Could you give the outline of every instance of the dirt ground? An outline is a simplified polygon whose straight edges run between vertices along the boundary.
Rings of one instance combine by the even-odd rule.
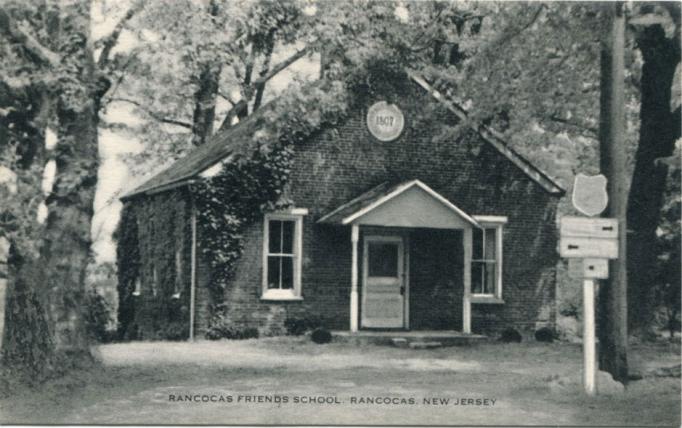
[[[303,338],[286,337],[255,340],[185,343],[152,342],[103,345],[93,349],[102,363],[97,369],[72,375],[46,385],[38,391],[21,390],[0,401],[0,424],[280,424],[509,425],[543,425],[680,426],[680,378],[646,375],[660,368],[680,363],[680,347],[667,344],[633,347],[630,353],[631,366],[645,375],[644,379],[631,382],[624,392],[588,398],[580,391],[581,349],[579,345],[561,343],[547,344],[534,343],[514,344],[485,343],[469,347],[452,347],[429,350],[402,349],[384,346],[340,344],[316,345]],[[556,378],[573,381],[557,383]]]

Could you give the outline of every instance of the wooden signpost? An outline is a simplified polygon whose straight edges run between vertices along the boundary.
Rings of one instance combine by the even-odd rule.
[[[562,217],[560,227],[560,244],[559,249],[561,257],[572,259],[573,263],[582,261],[582,267],[578,271],[583,280],[583,350],[584,366],[583,377],[585,390],[588,395],[594,395],[596,391],[595,298],[595,280],[608,278],[608,260],[618,258],[618,219],[590,217],[601,214],[608,204],[608,197],[606,191],[606,178],[602,175],[590,177],[582,174],[577,174],[573,189],[573,204],[576,209],[589,217]]]

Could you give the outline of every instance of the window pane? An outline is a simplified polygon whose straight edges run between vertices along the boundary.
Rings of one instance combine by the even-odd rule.
[[[293,289],[293,265],[294,261],[293,257],[282,257],[281,260],[282,275],[281,284],[281,289]]]
[[[295,222],[293,221],[282,221],[282,231],[283,235],[282,240],[282,247],[281,252],[288,254],[293,254],[293,241]]]
[[[483,280],[484,276],[483,274],[484,270],[484,263],[480,262],[473,262],[472,265],[471,279],[472,287],[472,293],[477,294],[484,294],[484,284]]]
[[[368,248],[368,258],[369,276],[378,277],[396,277],[398,274],[398,245],[394,243],[369,243]]]
[[[485,245],[484,254],[486,260],[496,260],[496,239],[495,241],[496,233],[496,229],[492,228],[486,228],[485,231]]]
[[[495,290],[496,278],[496,263],[485,263],[485,276],[484,293],[489,294],[494,294]]]
[[[277,220],[269,220],[269,253],[280,253],[281,248],[282,226],[282,222]]]
[[[267,275],[268,277],[268,289],[279,288],[280,280],[280,274],[281,268],[280,257],[273,256],[269,256],[268,259]]]
[[[483,259],[483,254],[482,250],[483,248],[483,233],[482,229],[474,228],[473,231],[473,259]]]

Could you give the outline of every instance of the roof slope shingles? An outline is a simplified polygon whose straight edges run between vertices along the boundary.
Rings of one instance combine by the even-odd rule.
[[[168,167],[155,175],[136,188],[122,196],[122,200],[129,199],[135,196],[147,193],[154,193],[192,179],[207,169],[233,154],[244,152],[247,148],[253,134],[257,130],[265,111],[272,108],[272,102],[265,105],[255,113],[225,131],[219,131],[205,144],[192,149],[186,156],[180,158]]]

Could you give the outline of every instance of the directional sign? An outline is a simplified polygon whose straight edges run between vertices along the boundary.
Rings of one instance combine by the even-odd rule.
[[[560,233],[561,237],[582,237],[605,238],[617,239],[618,235],[618,220],[610,218],[596,218],[574,217],[567,216],[561,218],[560,225]]]
[[[608,204],[608,196],[606,188],[607,180],[605,176],[600,174],[594,176],[590,176],[580,173],[575,176],[572,197],[573,206],[582,213],[588,216],[595,216],[601,214]]]
[[[618,259],[618,243],[617,239],[610,239],[583,237],[572,237],[562,237],[560,241],[560,256],[566,258],[593,258]]]
[[[609,275],[608,260],[606,259],[584,259],[583,264],[583,278],[600,279],[607,279]]]

